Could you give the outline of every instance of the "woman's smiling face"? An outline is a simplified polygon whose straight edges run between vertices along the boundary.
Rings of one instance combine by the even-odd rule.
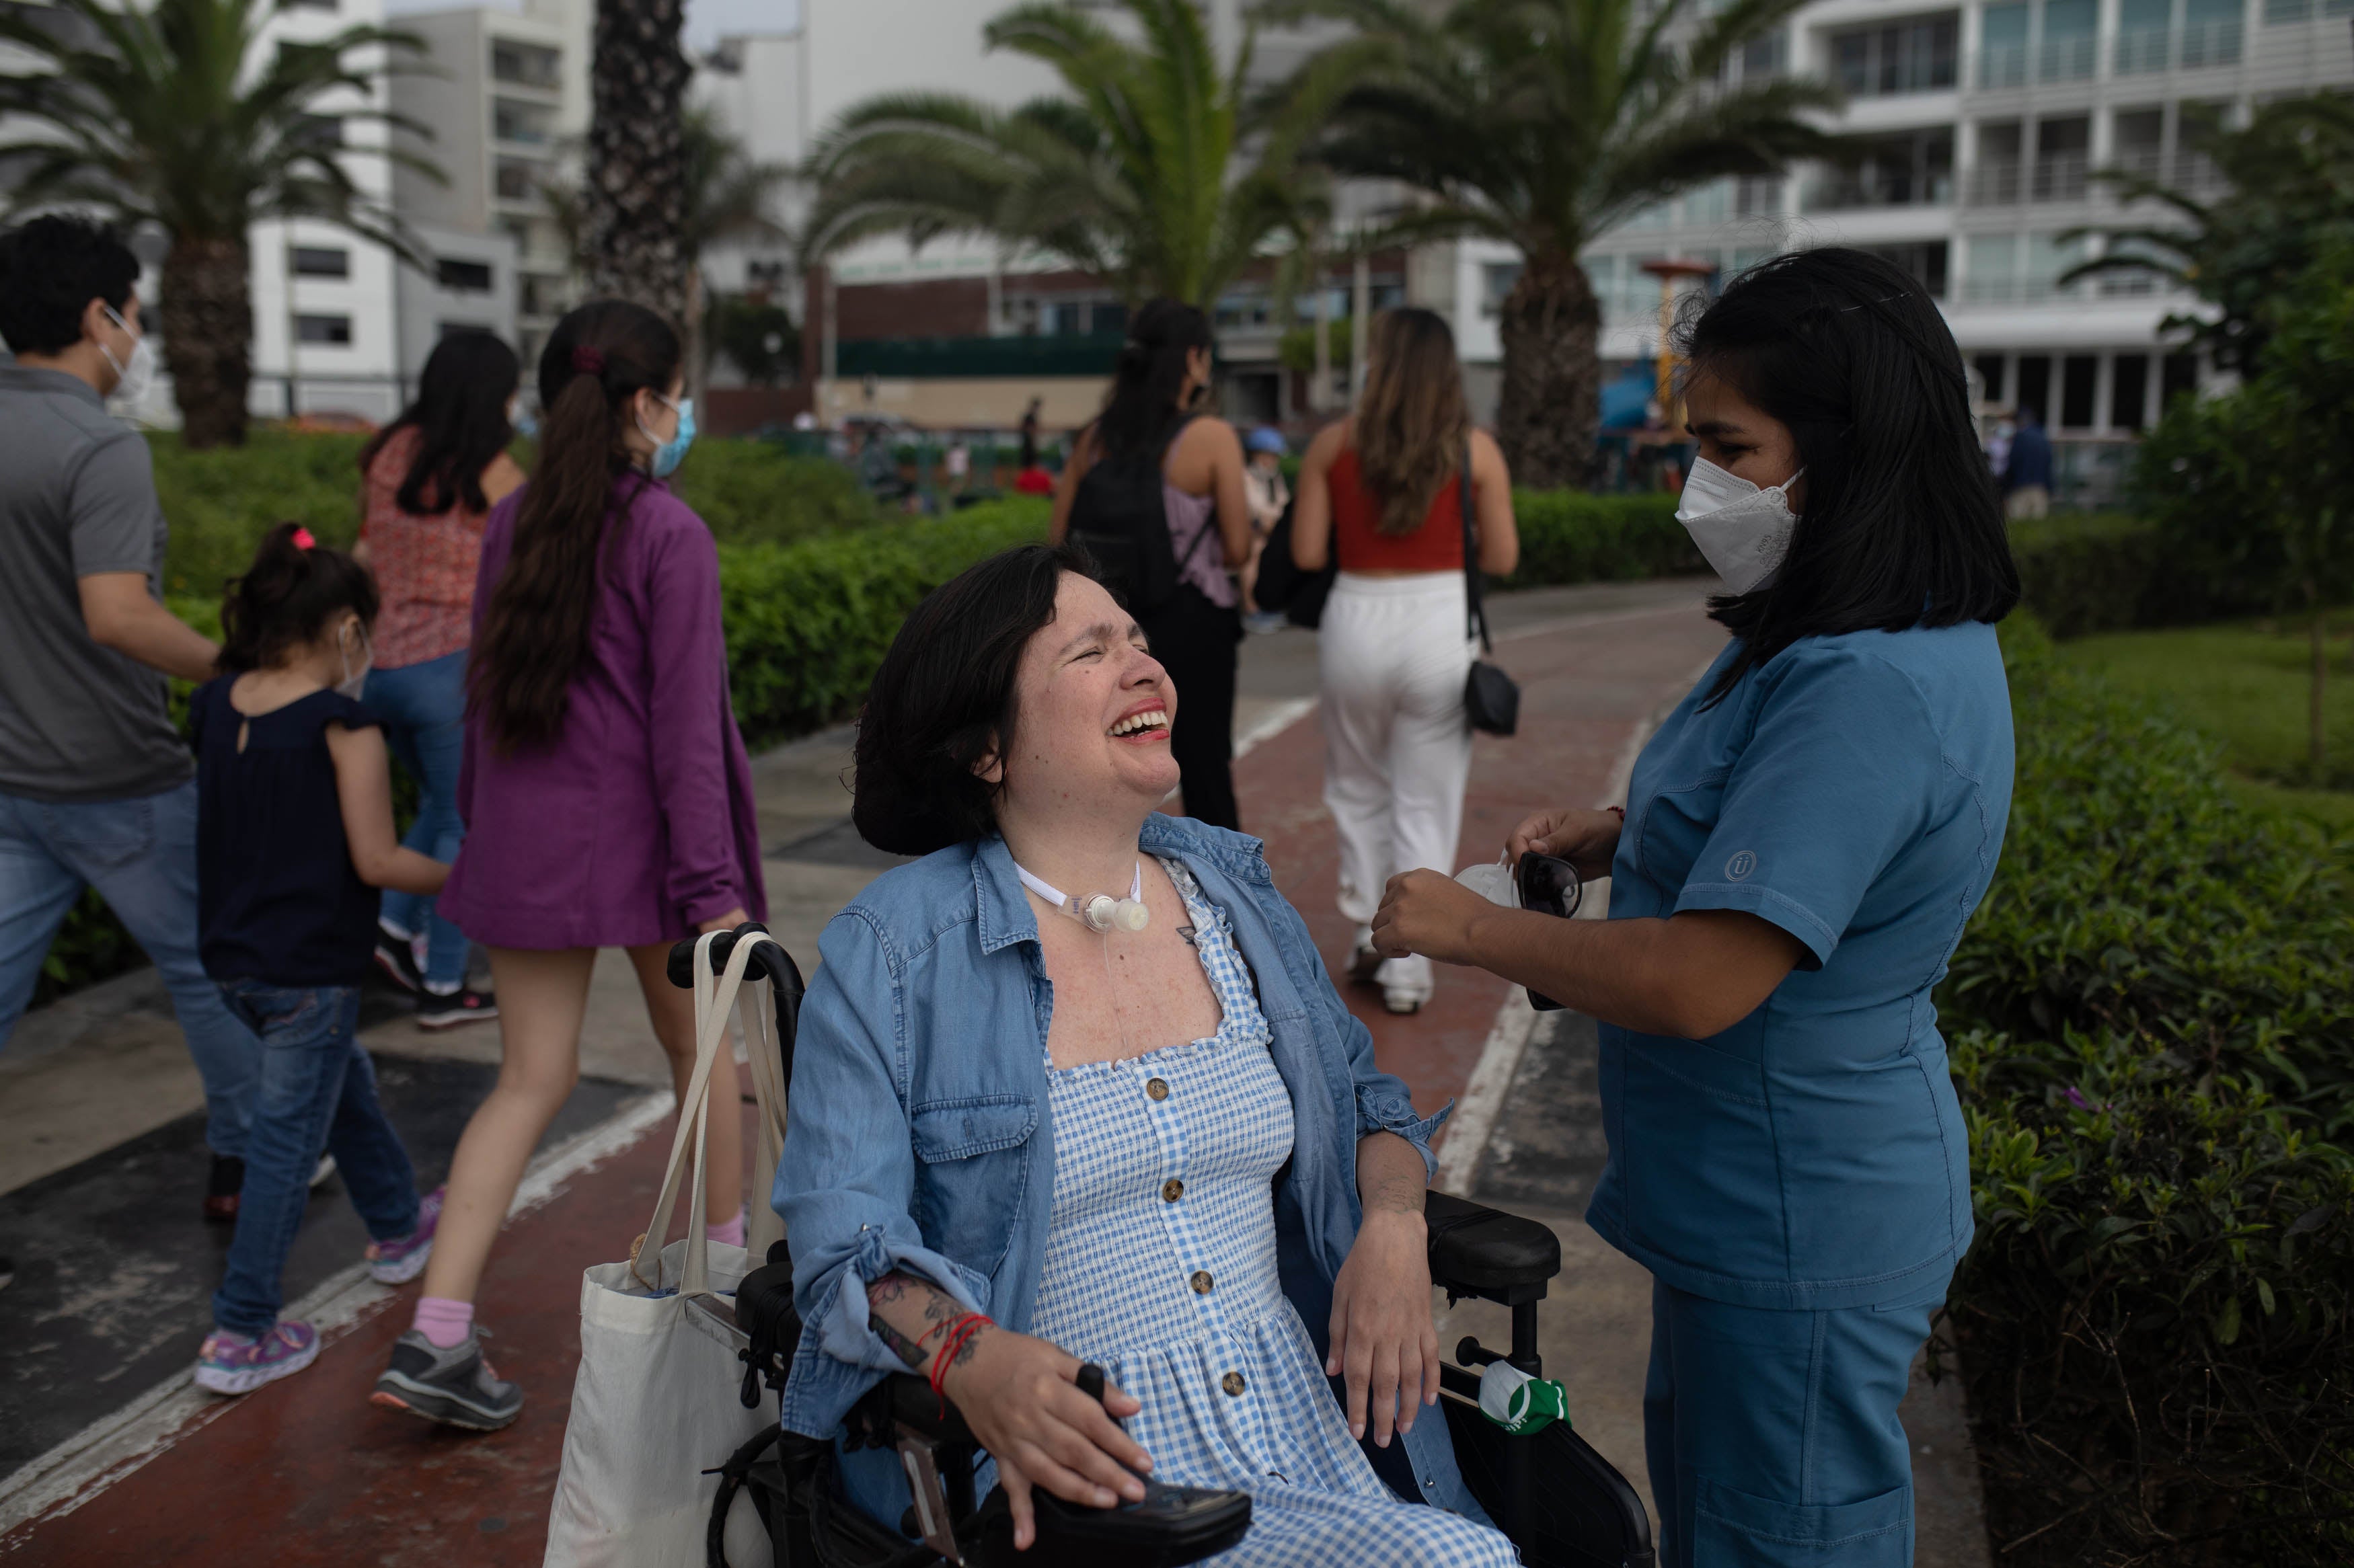
[[[1165,671],[1150,654],[1136,621],[1100,584],[1066,571],[1060,579],[1053,619],[1029,638],[1016,680],[1013,744],[1009,755],[987,764],[987,777],[1002,768],[1009,804],[1034,811],[1072,807],[1089,810],[1155,805],[1178,785],[1179,772],[1168,742],[1178,695]]]

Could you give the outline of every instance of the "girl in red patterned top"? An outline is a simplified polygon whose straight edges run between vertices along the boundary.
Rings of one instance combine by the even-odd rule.
[[[504,450],[514,436],[511,408],[519,381],[518,360],[510,348],[490,333],[466,332],[444,336],[426,363],[417,400],[363,452],[363,516],[357,556],[375,572],[383,605],[373,632],[376,661],[363,699],[383,720],[387,740],[420,787],[419,810],[405,844],[445,863],[454,859],[465,831],[456,803],[462,745],[467,648],[482,532],[490,508],[522,484],[525,475]],[[376,962],[395,982],[418,994],[419,1026],[438,1028],[496,1016],[492,998],[465,985],[468,939],[425,898],[387,889],[380,911]]]

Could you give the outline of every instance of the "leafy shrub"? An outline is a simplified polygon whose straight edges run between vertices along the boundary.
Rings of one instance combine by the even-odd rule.
[[[2183,547],[2178,535],[2141,515],[2113,513],[2056,515],[2011,524],[2011,543],[2021,577],[2023,601],[2054,637],[2070,638],[2115,630],[2190,624],[2259,609],[2264,598],[2246,588],[2243,577]]]
[[[1575,490],[1515,491],[1514,508],[1522,550],[1519,570],[1497,585],[1502,588],[1636,579],[1706,571],[1708,567],[1683,526],[1675,520],[1676,498],[1672,495],[1596,495]]]
[[[347,548],[356,536],[359,511],[358,456],[367,439],[358,435],[301,433],[256,425],[244,447],[188,451],[175,432],[150,433],[157,491],[170,531],[164,574],[165,593],[217,602],[227,579],[246,570],[263,534],[281,521],[300,521],[326,544]]]
[[[673,482],[679,496],[698,513],[722,544],[779,544],[830,532],[869,525],[877,520],[878,511],[847,468],[826,459],[791,455],[782,446],[760,440],[698,440],[690,457]]]
[[[779,546],[724,546],[721,552],[722,590],[735,712],[748,743],[758,746],[799,734],[852,713],[902,620],[924,595],[989,554],[1044,535],[1049,508],[1044,500],[1023,499],[982,504],[941,519],[890,524]]]
[[[1978,1240],[1956,1277],[1949,1320],[1964,1355],[1994,1535],[2005,1561],[2027,1564],[2338,1563],[2354,1549],[2354,1342],[2344,1314],[2354,1297],[2354,1157],[2322,1138],[2347,1124],[2350,1105],[2348,852],[2316,830],[2235,810],[2205,744],[2173,723],[2058,666],[2031,623],[2005,628],[2019,743],[2016,798],[2001,869],[1939,996],[1970,1134]]]

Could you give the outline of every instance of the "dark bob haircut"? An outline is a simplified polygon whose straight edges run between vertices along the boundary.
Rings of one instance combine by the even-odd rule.
[[[1748,593],[1713,598],[1710,613],[1743,642],[1709,695],[1718,701],[1745,674],[1801,638],[1999,620],[2018,603],[2020,585],[1994,484],[1977,443],[1961,355],[1929,294],[1910,275],[1886,260],[1850,249],[1823,249],[1778,257],[1742,275],[1684,327],[1682,348],[1694,374],[1713,375],[1792,432],[1805,474],[1804,503],[1784,566],[1772,582]]]
[[[917,855],[981,838],[994,830],[997,787],[973,771],[991,751],[1010,749],[1014,727],[1016,683],[1023,651],[1033,634],[1052,621],[1062,577],[1068,573],[1100,581],[1084,552],[1034,543],[984,559],[927,596],[901,626],[876,672],[861,715],[854,747],[854,824],[865,842],[887,853]]]

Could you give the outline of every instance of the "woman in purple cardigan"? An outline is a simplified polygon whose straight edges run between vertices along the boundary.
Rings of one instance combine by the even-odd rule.
[[[538,367],[545,434],[534,479],[489,514],[476,592],[464,758],[457,800],[469,830],[439,908],[488,951],[500,998],[503,1057],[499,1080],[460,1140],[414,1325],[397,1343],[373,1402],[459,1427],[497,1429],[520,1412],[521,1390],[492,1373],[472,1325],[472,1296],[528,1158],[578,1079],[578,1043],[598,948],[623,947],[637,970],[654,1030],[683,1095],[695,1058],[692,1000],[664,979],[664,958],[676,939],[766,916],[748,759],[730,709],[716,548],[705,524],[663,485],[695,436],[692,406],[681,399],[681,342],[659,315],[627,302],[599,301],[572,311],[554,330]],[[715,1116],[704,1216],[715,1240],[743,1241],[741,1123]],[[715,1068],[714,1104],[736,1103],[733,1063]]]

